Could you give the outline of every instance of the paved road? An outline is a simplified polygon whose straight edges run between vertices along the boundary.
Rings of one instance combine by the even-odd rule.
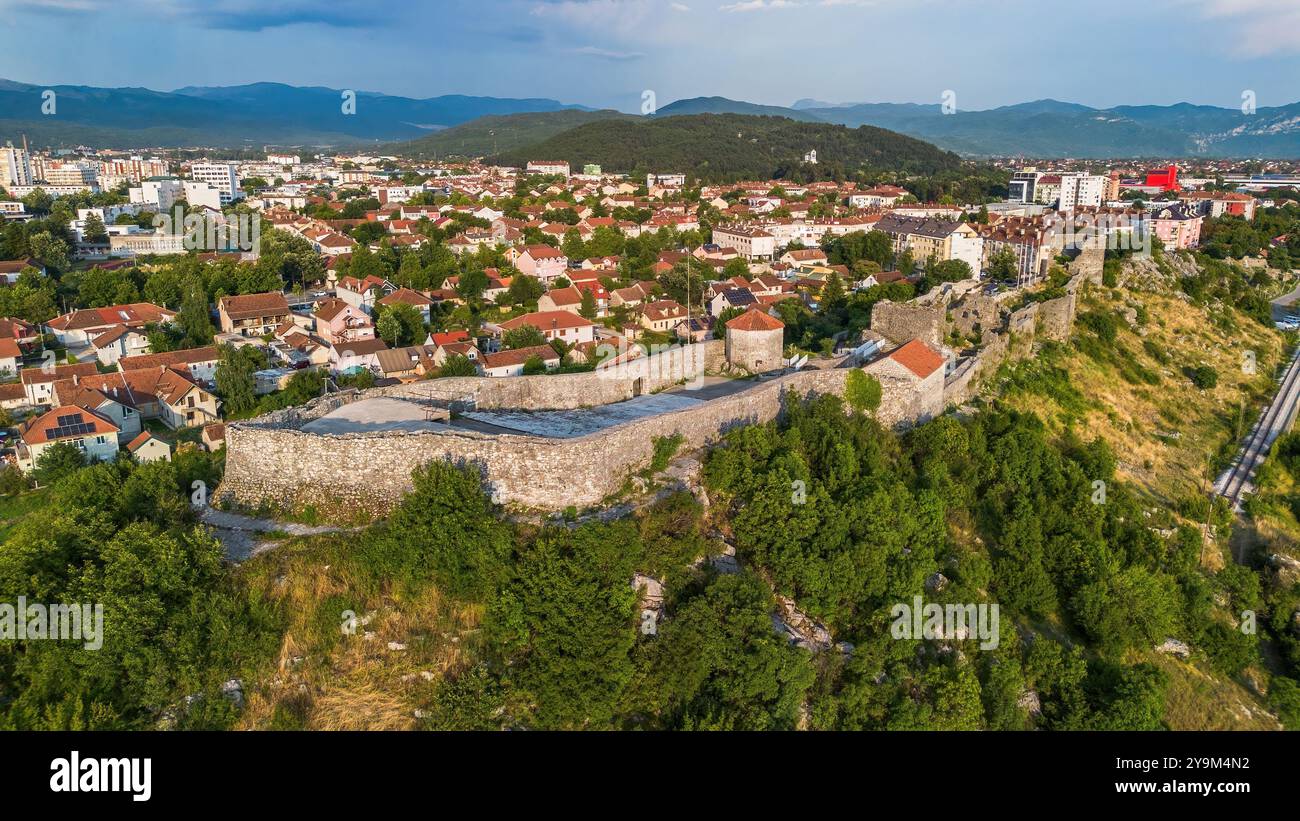
[[[1300,348],[1292,358],[1282,378],[1277,395],[1261,415],[1234,461],[1215,483],[1215,492],[1232,503],[1234,510],[1240,511],[1243,497],[1254,491],[1253,481],[1257,470],[1267,456],[1274,441],[1291,426],[1296,417],[1297,403],[1300,398]]]
[[[1295,318],[1298,308],[1297,303],[1300,299],[1300,284],[1296,289],[1271,301],[1271,314],[1274,322],[1280,322]]]

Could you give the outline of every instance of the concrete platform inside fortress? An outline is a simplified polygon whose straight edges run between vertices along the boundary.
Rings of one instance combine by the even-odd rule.
[[[325,415],[304,425],[301,430],[315,434],[340,434],[403,431],[415,432],[446,428],[448,411],[433,408],[432,415],[428,406],[405,400],[379,397],[359,401],[344,405]]]
[[[626,422],[693,407],[705,402],[743,392],[779,376],[782,372],[774,372],[755,379],[734,379],[707,377],[698,384],[678,386],[666,391],[613,404],[583,409],[540,411],[501,410],[486,409],[464,413],[449,421],[445,411],[436,410],[436,418],[429,419],[429,406],[414,401],[385,397],[366,399],[343,406],[303,426],[302,431],[317,434],[338,434],[444,430],[449,426],[491,434],[520,434],[562,439],[578,437]]]
[[[661,394],[640,397],[623,402],[593,408],[556,411],[537,411],[487,410],[468,412],[458,417],[452,425],[486,432],[508,432],[555,438],[574,438],[625,422],[657,415],[700,405],[701,400],[678,394]]]
[[[515,433],[555,438],[575,438],[626,422],[693,407],[705,402],[743,392],[779,376],[782,372],[773,372],[756,379],[733,379],[718,377],[706,377],[698,383],[678,386],[661,393],[643,396],[622,402],[585,409],[546,411],[482,410],[461,414],[452,422],[453,426],[488,433]]]

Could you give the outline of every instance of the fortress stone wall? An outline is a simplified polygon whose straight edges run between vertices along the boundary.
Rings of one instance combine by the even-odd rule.
[[[349,397],[331,397],[305,409],[281,412],[227,426],[227,459],[225,477],[216,494],[217,501],[255,508],[266,502],[291,510],[312,505],[325,510],[359,510],[380,516],[389,510],[410,490],[412,470],[431,461],[444,460],[479,468],[488,489],[498,501],[544,510],[593,506],[620,490],[629,476],[651,462],[655,439],[681,434],[683,451],[714,443],[733,427],[766,422],[780,415],[784,392],[792,390],[802,397],[827,393],[842,394],[849,369],[801,370],[735,395],[702,403],[695,407],[630,421],[576,438],[557,439],[519,434],[487,434],[451,427],[434,431],[323,435],[301,431],[299,426],[334,409]],[[366,390],[363,396],[391,395]]]
[[[915,302],[899,303],[888,301],[882,301],[875,304],[872,309],[871,329],[881,334],[895,343],[902,344],[913,339],[920,339],[936,349],[942,347],[945,312],[942,304],[919,304]]]
[[[415,399],[432,399],[455,410],[481,409],[566,410],[614,403],[657,392],[704,373],[717,373],[725,362],[725,344],[721,339],[708,341],[641,358],[595,372],[502,378],[480,377],[457,377],[417,382],[372,390],[368,395]]]
[[[975,396],[983,382],[993,374],[1004,361],[1023,359],[1031,354],[1036,340],[1041,339],[1063,342],[1070,338],[1077,315],[1078,295],[1084,284],[1101,282],[1101,252],[1086,251],[1070,266],[1073,273],[1065,288],[1066,294],[1058,298],[1030,304],[1010,314],[999,308],[1005,319],[1005,326],[989,325],[994,310],[985,297],[975,297],[974,304],[966,305],[972,296],[950,308],[949,313],[957,330],[967,333],[978,325],[982,331],[980,345],[974,354],[959,360],[946,379],[943,394],[945,406],[962,404]]]
[[[312,505],[325,512],[385,514],[410,490],[412,470],[434,460],[445,460],[478,468],[488,489],[499,502],[548,511],[597,505],[622,489],[629,476],[650,464],[656,439],[681,434],[683,451],[714,444],[732,427],[767,422],[781,415],[785,393],[842,395],[850,368],[808,369],[776,378],[745,391],[680,410],[628,421],[571,439],[507,433],[491,434],[450,426],[415,432],[321,434],[302,431],[302,426],[353,400],[383,396],[431,401],[453,409],[569,410],[615,403],[668,388],[705,371],[717,371],[725,361],[725,343],[713,341],[694,346],[689,360],[648,357],[606,372],[507,378],[451,378],[328,396],[309,405],[227,425],[226,472],[214,499],[255,509],[265,503],[294,511]],[[1075,317],[1077,292],[1094,275],[1091,268],[1072,277],[1065,297],[1032,305],[1010,316],[1004,328],[987,327],[993,309],[987,303],[974,303],[966,318],[978,316],[982,342],[975,354],[961,360],[947,376],[919,383],[901,374],[881,379],[884,395],[878,418],[886,425],[908,425],[966,401],[1003,360],[1029,354],[1035,337],[1067,339]],[[899,342],[919,337],[938,348],[947,329],[947,315],[958,315],[962,306],[877,304],[872,327]]]

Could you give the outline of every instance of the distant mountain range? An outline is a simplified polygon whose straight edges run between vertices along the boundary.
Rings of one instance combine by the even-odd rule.
[[[24,132],[32,145],[62,147],[84,144],[96,147],[298,145],[343,145],[406,140],[486,116],[583,108],[548,99],[505,99],[455,95],[418,99],[357,91],[355,113],[343,113],[343,90],[265,83],[228,87],[186,87],[168,93],[139,88],[106,89],[83,86],[39,86],[0,79],[0,139],[17,141]],[[43,92],[54,90],[55,114],[42,114]]]
[[[688,115],[604,119],[581,125],[552,137],[493,158],[497,163],[520,166],[533,159],[563,160],[576,167],[593,162],[612,172],[653,171],[685,172],[701,179],[718,182],[848,173],[865,168],[890,169],[926,174],[959,168],[961,158],[920,140],[874,127],[846,128],[835,124],[798,122],[782,117],[733,114],[696,114]],[[819,166],[805,165],[805,154],[817,150]]]
[[[540,98],[514,99],[453,95],[419,99],[357,91],[355,114],[343,114],[342,90],[266,83],[227,87],[186,87],[165,93],[142,88],[50,87],[0,80],[0,140],[18,140],[24,133],[36,147],[136,147],[171,146],[258,147],[262,145],[347,147],[415,141],[398,151],[419,156],[502,153],[558,136],[569,128],[633,116]],[[763,105],[714,96],[679,100],[658,110],[651,120],[709,113],[785,117],[798,122],[878,127],[913,136],[967,156],[1105,157],[1190,156],[1300,158],[1300,103],[1262,108],[1249,115],[1237,109],[1195,105],[1093,107],[1053,100],[1041,100],[987,110],[944,114],[939,104],[891,103],[838,103],[803,98],[790,107]],[[43,93],[47,88],[55,92],[55,114],[42,114]],[[553,116],[509,119],[533,113]]]
[[[784,107],[763,105],[731,100],[720,97],[700,97],[680,100],[657,110],[654,117],[665,117],[711,113],[712,114],[737,114],[759,116],[778,116],[806,122],[830,122],[817,114]]]
[[[1168,106],[1121,106],[1105,109],[1048,99],[980,111],[960,111],[945,115],[940,104],[888,103],[833,103],[803,98],[788,109],[765,106],[765,113],[850,126],[873,125],[924,139],[949,150],[972,156],[1096,157],[1193,156],[1300,158],[1300,102],[1278,107],[1260,107],[1251,115],[1236,109],[1182,103]],[[701,105],[705,99],[711,112],[752,113],[753,104],[714,97],[683,101],[688,107]],[[681,104],[676,103],[661,110],[661,114]]]

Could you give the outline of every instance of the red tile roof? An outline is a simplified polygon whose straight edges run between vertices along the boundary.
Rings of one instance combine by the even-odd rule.
[[[128,451],[135,453],[141,447],[149,441],[156,438],[148,431],[142,431],[139,435],[132,440],[127,446]]]
[[[726,326],[729,330],[746,331],[766,331],[779,330],[785,327],[784,323],[758,308],[754,307],[727,322]]]
[[[107,327],[120,324],[130,327],[139,327],[149,323],[158,323],[175,317],[175,312],[159,306],[148,303],[135,303],[121,305],[73,311],[49,321],[46,326],[55,330],[80,330]]]
[[[167,352],[129,357],[119,359],[118,365],[121,370],[137,370],[155,368],[165,366],[184,366],[206,362],[214,362],[220,360],[220,354],[215,345],[197,348],[185,349]]]
[[[559,328],[574,328],[591,327],[594,323],[582,317],[567,311],[558,310],[556,311],[543,311],[527,314],[501,323],[500,327],[506,330],[512,330],[526,325],[530,325],[542,331],[553,330]]]
[[[41,444],[75,438],[91,436],[115,434],[119,432],[119,428],[99,415],[76,406],[60,406],[51,410],[27,424],[21,433],[23,441],[30,445]]]
[[[524,364],[531,358],[535,356],[544,361],[559,361],[560,357],[550,345],[544,345],[506,350],[492,354],[484,354],[483,359],[483,366],[488,369],[520,365]]]
[[[430,334],[433,344],[441,346],[456,342],[468,341],[470,338],[468,332],[463,330],[456,331],[438,332]]]
[[[944,358],[924,342],[918,339],[913,339],[889,354],[889,358],[901,364],[920,378],[924,379],[944,366]]]
[[[222,297],[220,304],[231,319],[247,319],[270,315],[274,316],[286,315],[291,311],[283,294],[279,292],[264,293]]]

